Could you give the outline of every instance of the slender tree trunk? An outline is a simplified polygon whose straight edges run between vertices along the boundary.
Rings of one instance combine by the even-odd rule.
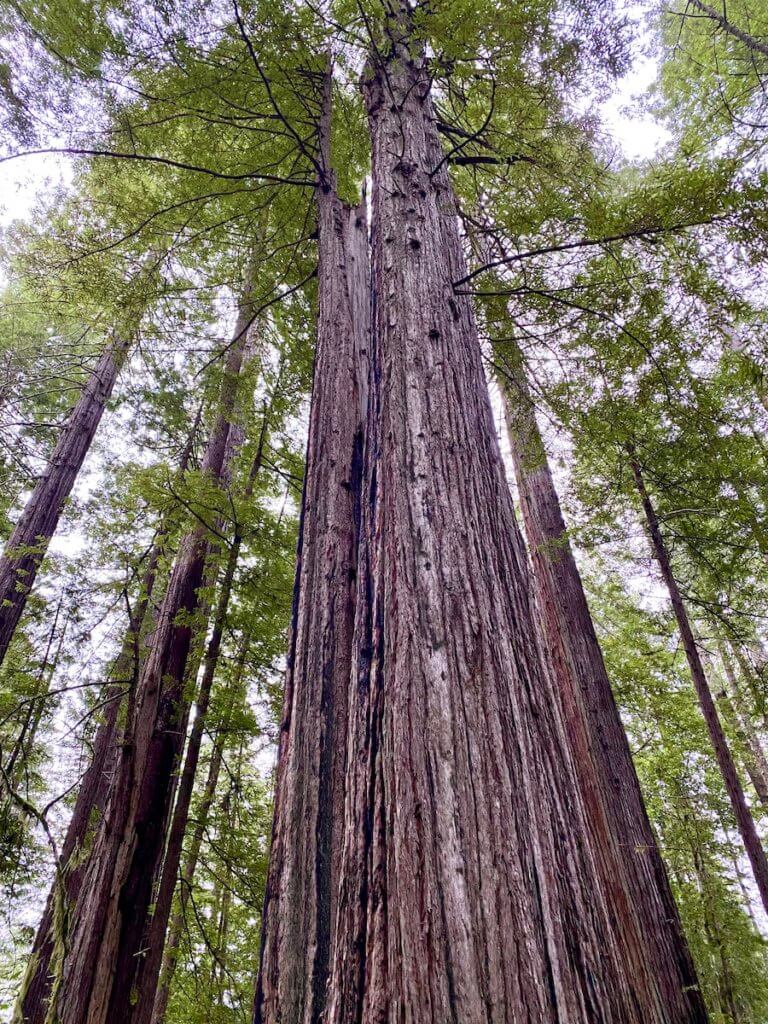
[[[242,741],[236,756],[234,775],[221,804],[226,831],[225,835],[219,834],[219,846],[222,852],[219,857],[219,869],[217,873],[218,895],[218,921],[216,945],[211,981],[212,999],[219,1006],[223,1005],[228,973],[229,920],[232,897],[232,884],[233,880],[232,859],[238,796],[241,790],[242,768],[245,751]]]
[[[238,525],[231,543],[223,576],[220,584],[212,631],[207,645],[195,712],[182,771],[179,779],[159,886],[154,901],[154,909],[142,947],[146,952],[139,963],[134,983],[135,1003],[131,1015],[131,1024],[149,1024],[152,1018],[163,957],[163,951],[182,851],[210,699],[219,659],[243,538],[242,530]],[[245,491],[245,497],[250,498],[262,462],[267,423],[265,415],[258,449]]]
[[[132,991],[158,867],[162,859],[174,774],[184,742],[184,724],[189,706],[184,691],[187,663],[200,604],[199,595],[210,545],[208,529],[200,523],[181,542],[153,634],[150,652],[142,669],[126,742],[121,751],[105,816],[96,839],[73,920],[59,985],[53,998],[61,1024],[102,1024],[116,1020],[127,1021],[133,1002]],[[250,282],[238,316],[234,339],[228,351],[218,410],[201,469],[212,483],[221,480],[250,318]]]
[[[26,1024],[46,1024],[49,1000],[52,985],[51,962],[55,947],[61,940],[61,930],[67,926],[65,921],[55,921],[57,902],[61,902],[64,913],[76,904],[87,865],[86,850],[89,844],[90,836],[104,812],[114,765],[118,719],[123,695],[135,682],[137,649],[155,582],[161,549],[157,541],[153,546],[142,582],[140,597],[132,615],[127,635],[111,674],[112,680],[106,687],[103,717],[97,729],[89,765],[79,785],[77,798],[59,857],[59,868],[53,881],[32,949],[26,976],[15,1012],[14,1021]]]
[[[755,759],[749,744],[749,740],[743,728],[741,719],[727,690],[724,688],[715,695],[720,709],[722,719],[734,732],[738,740],[738,751],[740,755],[741,767],[746,773],[759,800],[763,807],[768,806],[768,779],[762,775],[759,764]]]
[[[717,985],[721,1012],[731,1020],[733,1024],[739,1024],[742,1018],[736,999],[732,970],[725,941],[710,890],[709,874],[701,846],[697,838],[695,817],[689,809],[688,797],[681,793],[681,798],[684,808],[683,815],[688,827],[686,831],[689,842],[696,881],[702,907],[704,929],[708,944],[718,958]]]
[[[130,347],[131,339],[114,336],[107,344],[66,423],[43,474],[38,480],[0,559],[0,665],[4,658],[23,611],[40,565],[59,522],[60,517],[92,442],[121,367]]]
[[[25,979],[15,1011],[14,1023],[42,1024],[46,1021],[52,981],[51,960],[59,936],[54,925],[54,913],[57,901],[57,888],[63,884],[62,908],[74,908],[87,865],[86,849],[89,844],[89,836],[103,815],[113,774],[119,716],[125,691],[135,692],[142,661],[142,647],[148,616],[166,536],[165,526],[161,524],[151,548],[136,604],[131,613],[126,636],[111,673],[111,681],[106,688],[103,717],[97,729],[89,766],[79,785],[77,798],[59,858],[59,868],[48,895],[46,906],[36,934]],[[181,457],[177,475],[182,479],[189,465],[202,412],[201,405]],[[59,929],[66,926],[66,921],[59,921]]]
[[[208,773],[198,807],[194,825],[181,872],[178,889],[177,906],[169,922],[163,951],[162,964],[152,1014],[152,1024],[162,1024],[165,1018],[187,906],[202,844],[221,769],[228,727],[235,700],[242,696],[241,686],[250,644],[246,638],[241,648],[233,685],[233,699],[214,740]]]
[[[728,645],[741,672],[742,677],[749,687],[751,694],[761,718],[763,728],[768,728],[768,709],[767,705],[768,697],[762,673],[757,672],[744,650],[740,642],[734,639],[729,639]]]
[[[697,990],[661,994],[636,976],[594,857],[550,678],[543,674],[533,626],[526,560],[499,452],[470,298],[454,293],[453,282],[465,274],[454,202],[438,141],[426,63],[398,34],[399,25],[379,47],[364,87],[372,135],[374,329],[353,672],[350,696],[344,835],[337,922],[326,1012],[326,1023],[408,1021],[424,1024],[505,1024],[509,1021],[630,1024],[705,1021]]]
[[[611,889],[621,932],[630,939],[627,955],[635,957],[633,969],[651,992],[656,988],[662,1005],[682,989],[695,984],[695,973],[661,855],[649,822],[626,735],[618,711],[567,532],[526,378],[523,355],[513,341],[505,346],[505,373],[499,376],[523,520],[534,573],[534,587],[547,650],[578,771],[578,784],[587,806],[604,887]]]
[[[749,774],[756,792],[762,804],[768,808],[768,761],[760,738],[754,725],[750,710],[746,706],[743,693],[735,672],[733,664],[724,645],[719,646],[720,657],[725,673],[727,694],[736,726],[744,747]]]
[[[641,468],[633,452],[630,452],[631,466],[636,486],[641,502],[652,547],[670,598],[697,695],[733,811],[753,872],[763,905],[768,913],[768,861],[742,788],[715,705],[682,596],[673,572],[670,559],[660,528],[657,516],[645,484]]]
[[[10,783],[14,786],[17,763],[24,763],[31,751],[35,736],[44,711],[50,683],[57,666],[68,622],[66,618],[57,651],[49,672],[52,645],[55,638],[64,598],[62,594],[59,599],[49,633],[47,645],[39,673],[39,683],[41,690],[45,687],[45,692],[29,700],[24,721],[4,767],[4,774]]]
[[[325,177],[317,189],[319,233],[319,296],[318,329],[292,628],[278,756],[274,823],[264,911],[260,969],[255,1000],[255,1022],[317,1024],[323,1016],[333,937],[343,819],[343,783],[346,757],[347,701],[351,663],[363,432],[366,404],[370,314],[370,286],[366,213],[363,205],[353,210],[337,198],[329,158],[330,76],[328,72],[321,136]]]

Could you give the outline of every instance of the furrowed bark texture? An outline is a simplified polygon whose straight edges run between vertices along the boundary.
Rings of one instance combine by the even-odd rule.
[[[129,1019],[134,981],[156,877],[161,863],[177,765],[184,742],[184,729],[189,703],[184,693],[185,675],[210,543],[207,528],[199,524],[182,539],[137,688],[131,723],[117,768],[104,821],[96,840],[73,919],[57,1004],[59,1024],[96,1024]],[[250,286],[240,308],[234,339],[227,356],[217,416],[203,457],[202,472],[212,481],[220,480],[225,468],[225,457],[250,317]]]
[[[597,871],[551,684],[542,672],[533,626],[525,556],[497,444],[471,302],[453,291],[452,282],[464,274],[455,204],[440,153],[425,64],[396,41],[390,54],[366,79],[365,94],[372,134],[374,311],[371,382],[350,720],[343,851],[335,942],[326,1015],[327,1024],[406,1022],[426,1024],[703,1022],[704,1014],[680,991],[663,1006],[626,964],[609,896]]]
[[[243,538],[242,530],[237,526],[230,545],[217,599],[212,631],[206,647],[202,678],[199,686],[194,719],[178,784],[158,889],[154,901],[154,908],[142,946],[146,953],[138,962],[134,985],[136,996],[130,1015],[131,1024],[149,1024],[153,1014],[167,930],[187,826],[208,709],[218,664]],[[266,425],[265,417],[259,448],[244,494],[244,498],[250,498],[262,462]]]
[[[366,209],[345,207],[329,184],[318,189],[319,249],[319,303],[318,330],[292,632],[278,758],[275,813],[265,905],[260,969],[255,1002],[255,1022],[317,1024],[323,1012],[336,908],[337,879],[343,828],[343,784],[346,755],[347,707],[354,615],[356,553],[370,318],[370,288]]]
[[[645,483],[641,467],[636,458],[630,453],[632,470],[638,494],[640,498],[650,541],[670,598],[701,710],[705,721],[732,808],[752,869],[764,908],[768,911],[768,862],[741,784],[717,711],[681,593],[675,577],[653,504]]]
[[[57,527],[65,502],[69,496],[92,442],[121,367],[130,347],[131,339],[114,336],[107,344],[66,423],[44,472],[38,480],[0,559],[0,665],[3,661],[21,616],[41,563]]]
[[[588,821],[604,888],[612,892],[612,902],[629,966],[660,1006],[673,1005],[681,992],[697,985],[696,976],[660,853],[648,819],[626,736],[617,708],[568,536],[526,379],[523,358],[517,347],[507,346],[506,374],[499,377],[525,531],[534,573],[534,588],[549,659],[577,769],[577,782],[588,811]],[[697,996],[691,995],[691,1006],[696,1006]]]

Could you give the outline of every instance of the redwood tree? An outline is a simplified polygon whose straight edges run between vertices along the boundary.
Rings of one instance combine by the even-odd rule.
[[[568,738],[578,765],[578,785],[586,804],[604,886],[615,888],[615,903],[621,927],[643,951],[639,968],[647,973],[648,984],[673,993],[682,981],[693,983],[693,973],[668,878],[647,815],[633,762],[568,536],[528,384],[523,356],[515,341],[507,341],[496,353],[499,363],[499,379],[522,515],[533,571],[534,590],[548,657],[565,719]]]
[[[0,665],[5,656],[35,580],[37,572],[57,527],[61,514],[91,445],[120,370],[131,344],[131,336],[116,334],[110,337],[101,354],[63,428],[47,466],[39,478],[7,543],[0,562]]]
[[[324,1010],[337,908],[338,871],[344,834],[343,816],[348,694],[352,652],[363,437],[366,404],[370,314],[370,284],[365,205],[351,209],[338,198],[329,158],[330,74],[326,73],[322,125],[322,175],[317,191],[319,238],[319,303],[317,340],[291,641],[279,746],[273,834],[265,906],[260,970],[255,1001],[256,1022],[289,1021],[304,1024],[319,1021]]]
[[[56,930],[64,927],[64,921],[55,919],[57,899],[63,900],[61,910],[75,905],[87,866],[85,851],[92,833],[106,808],[117,749],[121,706],[125,711],[125,695],[136,688],[145,654],[150,604],[155,588],[160,561],[167,538],[166,524],[162,521],[149,553],[136,604],[130,613],[127,631],[107,685],[104,700],[105,709],[94,738],[90,763],[78,787],[76,800],[61,850],[44,911],[37,930],[14,1018],[29,1024],[44,1024],[48,1013],[48,1003],[52,981],[51,964],[57,939]],[[202,413],[201,403],[180,458],[176,477],[182,481],[191,460]]]
[[[364,90],[372,137],[374,317],[355,642],[350,697],[343,852],[325,1020],[332,1022],[403,1020],[444,1022],[535,1021],[704,1021],[705,1014],[683,945],[663,978],[649,971],[636,933],[623,929],[616,888],[606,885],[574,775],[581,767],[569,751],[559,707],[536,645],[525,557],[497,444],[470,299],[455,293],[451,283],[465,275],[454,200],[439,146],[426,61],[410,36],[407,7],[398,5],[367,71]],[[311,762],[296,766],[311,779]]]
[[[211,633],[206,644],[202,675],[195,704],[195,714],[179,779],[173,813],[170,820],[164,858],[151,918],[148,923],[143,948],[145,952],[137,965],[135,981],[135,996],[130,1018],[133,1024],[148,1024],[152,1019],[163,956],[163,951],[180,863],[208,710],[222,646],[229,608],[244,537],[242,527],[237,524],[229,546],[222,577],[219,585]],[[265,411],[259,445],[243,495],[247,499],[251,497],[262,462],[268,419]]]
[[[750,863],[763,906],[768,913],[768,860],[752,815],[720,720],[681,591],[674,574],[671,561],[652,500],[645,483],[643,472],[634,447],[630,445],[628,452],[635,485],[643,511],[647,533],[670,599],[698,699],[728,796]]]
[[[153,633],[151,647],[139,679],[104,818],[94,842],[70,929],[64,934],[64,963],[57,965],[51,998],[61,1024],[100,1024],[125,1017],[132,1004],[132,991],[156,877],[163,854],[173,779],[182,748],[188,702],[183,689],[210,543],[209,528],[201,522],[182,538]],[[251,285],[249,281],[240,305],[234,337],[228,349],[217,414],[204,455],[202,473],[212,484],[221,479],[225,467],[230,427],[235,408],[238,380],[252,316]]]

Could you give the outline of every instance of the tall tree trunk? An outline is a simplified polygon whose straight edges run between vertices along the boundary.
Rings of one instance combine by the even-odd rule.
[[[131,344],[131,338],[113,336],[101,355],[64,427],[44,472],[38,480],[8,541],[0,562],[0,665],[4,658],[25,606],[39,567],[58,524],[62,511],[93,440],[104,410]]]
[[[215,951],[211,977],[211,1002],[220,1006],[224,1004],[228,971],[229,920],[232,898],[232,889],[234,877],[232,861],[237,814],[237,803],[241,789],[243,759],[246,752],[242,740],[236,755],[233,777],[222,802],[222,812],[226,833],[218,836],[219,858],[219,866],[215,883],[218,887],[218,922]]]
[[[705,935],[711,950],[716,954],[719,964],[717,972],[717,986],[721,1012],[735,1024],[739,1024],[742,1018],[737,1003],[731,966],[726,944],[718,918],[716,906],[712,898],[709,875],[701,845],[698,841],[695,818],[691,810],[687,797],[682,792],[680,796],[683,807],[683,817],[687,824],[686,835],[688,839],[697,886],[701,902]]]
[[[52,981],[51,960],[56,942],[61,940],[54,927],[54,913],[59,895],[64,913],[76,903],[87,864],[85,853],[90,834],[103,815],[114,770],[119,714],[125,691],[134,692],[138,682],[148,615],[166,537],[165,525],[161,523],[151,549],[135,606],[130,613],[127,633],[110,675],[111,680],[106,687],[103,717],[96,731],[90,763],[79,785],[77,797],[59,858],[59,867],[48,895],[46,906],[35,937],[25,978],[15,1011],[14,1023],[42,1024],[46,1021]],[[202,413],[201,404],[181,456],[176,476],[182,480],[189,466]],[[59,921],[58,926],[65,927],[66,921]]]
[[[200,605],[198,593],[202,585],[210,543],[208,529],[201,523],[182,538],[152,638],[151,648],[141,673],[126,743],[122,747],[104,819],[98,833],[75,911],[60,981],[52,998],[61,1024],[102,1024],[116,1020],[127,1020],[132,1004],[132,990],[158,868],[162,858],[174,775],[184,741],[184,724],[189,705],[184,690],[187,662]],[[217,415],[206,449],[201,471],[213,483],[221,480],[251,314],[250,281],[240,307],[234,338],[227,355]]]
[[[728,638],[728,647],[733,654],[741,672],[742,678],[747,684],[761,719],[763,728],[768,728],[768,710],[767,703],[768,697],[764,680],[761,674],[756,671],[739,641],[732,638]]]
[[[181,871],[178,888],[177,905],[169,922],[163,951],[162,962],[152,1014],[152,1024],[163,1024],[167,1008],[187,906],[203,840],[220,773],[229,723],[235,700],[242,697],[241,686],[250,644],[247,637],[241,647],[233,685],[233,699],[214,740],[208,773],[195,818],[195,822]]]
[[[633,450],[629,451],[636,489],[642,504],[648,535],[672,605],[696,692],[736,821],[748,856],[763,905],[768,913],[768,861],[747,802],[716,708],[680,590],[676,581],[654,507],[646,487],[641,467]]]
[[[512,341],[501,351],[506,363],[499,377],[523,520],[534,573],[534,590],[543,627],[545,644],[578,770],[578,784],[587,806],[604,887],[614,887],[614,903],[621,931],[632,937],[631,948],[637,959],[634,968],[650,989],[657,987],[663,1000],[695,982],[695,974],[662,858],[650,825],[625,732],[618,711],[567,532],[527,382],[523,355]]]
[[[159,535],[153,546],[142,582],[138,603],[133,612],[126,637],[111,674],[112,681],[106,686],[103,717],[96,731],[90,763],[79,785],[78,794],[59,857],[59,863],[36,934],[26,975],[15,1011],[14,1022],[29,1024],[46,1024],[52,984],[51,963],[55,948],[61,941],[61,931],[66,928],[66,920],[56,920],[56,910],[65,915],[77,901],[87,865],[86,851],[93,831],[104,812],[114,765],[119,712],[126,688],[134,687],[138,673],[138,646],[155,582],[162,545]]]
[[[154,900],[154,908],[142,946],[146,952],[138,966],[134,983],[135,997],[130,1019],[133,1024],[149,1024],[153,1014],[166,934],[178,873],[208,709],[222,645],[231,596],[243,541],[242,529],[237,525],[229,550],[226,565],[219,589],[212,631],[207,644],[202,677],[197,696],[195,714],[187,746],[183,768],[178,782],[176,800],[171,820],[158,890]],[[244,493],[245,499],[250,498],[261,466],[268,419],[265,414],[258,448]]]
[[[323,1016],[333,937],[340,854],[343,837],[343,784],[346,758],[347,700],[351,664],[363,433],[367,395],[367,365],[370,336],[370,286],[366,216],[363,204],[355,210],[342,203],[336,194],[328,153],[331,78],[328,72],[322,129],[324,177],[317,190],[319,233],[319,297],[318,328],[292,628],[278,756],[274,822],[264,910],[260,968],[255,1001],[255,1022],[317,1024]]]
[[[55,674],[69,620],[66,618],[60,635],[58,648],[51,662],[51,650],[57,631],[64,598],[62,594],[59,599],[49,633],[46,648],[39,671],[39,684],[41,693],[29,699],[24,721],[4,767],[4,776],[14,788],[17,765],[24,764],[31,753],[37,731],[44,712],[51,680]]]
[[[614,906],[597,873],[551,681],[542,671],[534,633],[525,557],[497,443],[471,301],[453,290],[453,281],[466,274],[452,195],[435,127],[426,62],[398,34],[399,24],[378,48],[364,86],[372,136],[374,329],[353,672],[350,694],[344,840],[335,940],[325,1020],[330,1024],[395,1021],[443,1024],[500,1024],[508,1021],[632,1024],[706,1020],[698,992],[646,987],[614,919]]]

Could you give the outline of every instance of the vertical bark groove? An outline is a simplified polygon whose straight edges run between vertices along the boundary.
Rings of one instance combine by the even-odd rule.
[[[498,1024],[508,1021],[631,1024],[705,1021],[698,994],[676,990],[664,1004],[626,965],[613,911],[598,871],[551,682],[542,671],[533,627],[526,561],[499,453],[470,300],[452,291],[463,264],[455,207],[435,128],[426,63],[404,40],[397,24],[386,42],[387,55],[368,70],[364,87],[372,137],[374,330],[352,686],[343,850],[334,952],[326,1014],[328,1024],[392,1022]]]
[[[354,210],[338,200],[329,161],[330,74],[328,70],[321,137],[324,177],[317,189],[319,236],[319,303],[317,340],[291,642],[278,756],[274,823],[265,904],[260,968],[255,1001],[255,1022],[314,1024],[322,1020],[333,939],[343,821],[343,788],[346,765],[347,700],[354,619],[355,574],[363,425],[367,398],[370,298],[367,226],[364,204]]]

